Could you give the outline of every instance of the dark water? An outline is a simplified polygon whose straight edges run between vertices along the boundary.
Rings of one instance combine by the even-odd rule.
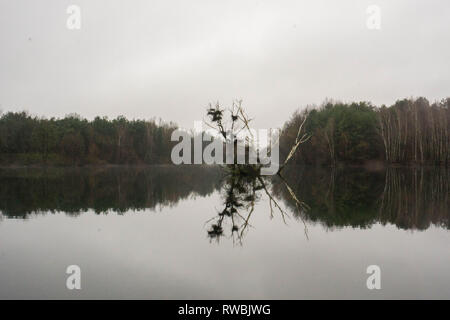
[[[450,212],[449,208],[450,172],[444,169],[390,169],[370,172],[362,169],[319,169],[300,167],[287,168],[282,178],[267,178],[264,185],[268,188],[255,187],[254,181],[240,181],[236,184],[219,169],[193,166],[181,167],[160,167],[139,168],[31,169],[0,169],[0,298],[124,298],[167,299],[214,298],[224,299],[381,298],[450,298]],[[67,290],[66,285],[66,267],[77,264],[81,269],[81,290]],[[381,290],[369,290],[366,285],[368,265],[378,265],[381,270]]]

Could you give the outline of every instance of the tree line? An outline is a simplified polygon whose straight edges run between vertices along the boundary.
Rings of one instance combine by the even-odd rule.
[[[450,161],[450,97],[431,104],[423,97],[415,99],[402,99],[390,106],[382,106],[378,108],[368,102],[348,103],[328,101],[317,107],[311,107],[295,112],[282,128],[280,139],[280,162],[287,158],[298,138],[298,129],[303,124],[302,130],[310,138],[301,145],[290,160],[290,164],[310,164],[335,166],[340,163],[351,164],[362,164],[373,161],[407,165],[448,165]],[[90,121],[75,114],[68,115],[64,118],[39,118],[24,112],[8,112],[0,115],[0,165],[19,164],[41,164],[64,165],[103,164],[171,164],[171,151],[176,142],[171,142],[171,133],[178,128],[174,123],[157,122],[153,120],[128,120],[121,116],[111,120],[106,117],[98,117]]]
[[[280,140],[280,150],[281,158],[286,157],[292,144],[295,140],[298,126],[306,119],[304,126],[311,138],[301,146],[294,156],[293,163],[300,164],[325,164],[333,166],[339,163],[346,163],[359,164],[371,161],[381,161],[393,164],[442,165],[448,166],[450,162],[450,97],[431,104],[426,99],[422,97],[415,99],[407,99],[399,100],[391,106],[384,106],[377,108],[368,102],[346,103],[327,101],[318,107],[311,107],[295,112],[291,119],[284,125]]]
[[[7,112],[0,117],[0,163],[5,164],[43,164],[66,165],[99,164],[161,164],[170,163],[170,153],[172,148],[171,135],[172,131],[176,129],[176,125],[172,123],[165,123],[161,121],[129,120],[121,116],[111,120],[106,117],[97,117],[91,121],[82,118],[76,114],[72,114],[60,119],[53,118],[49,119],[34,117],[25,112]]]

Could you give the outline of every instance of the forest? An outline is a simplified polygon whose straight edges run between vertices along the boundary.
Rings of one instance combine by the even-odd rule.
[[[297,128],[305,119],[305,129],[312,137],[305,142],[294,156],[291,163],[302,164],[318,164],[334,166],[339,163],[350,164],[362,164],[372,161],[377,161],[390,164],[415,165],[443,165],[448,166],[450,161],[450,97],[431,104],[423,97],[415,99],[403,99],[388,107],[384,105],[378,108],[368,102],[346,103],[326,101],[319,107],[311,107],[295,113],[289,121],[283,127],[280,142],[280,149],[281,159],[286,156],[297,135]]]
[[[285,159],[295,141],[300,124],[304,122],[304,130],[310,137],[292,157],[290,164],[308,164],[328,166],[335,166],[339,164],[364,164],[373,161],[389,164],[412,165],[431,165],[448,166],[450,162],[450,97],[431,104],[425,97],[398,100],[393,105],[377,107],[369,102],[345,103],[328,100],[319,106],[311,106],[296,112],[283,126],[280,138],[280,160]],[[171,164],[171,149],[178,142],[172,142],[170,138],[177,125],[171,122],[148,120],[129,120],[121,116],[111,120],[106,117],[97,117],[93,120],[87,120],[73,113],[63,118],[45,118],[33,116],[26,112],[7,112],[0,115],[0,165],[56,165],[66,166],[118,164]]]
[[[172,131],[177,127],[172,123],[164,123],[160,121],[128,120],[122,116],[112,120],[105,117],[97,117],[91,122],[75,114],[69,115],[62,119],[50,119],[34,117],[25,112],[9,112],[2,115],[0,119],[0,164],[40,164],[63,165],[104,164],[161,164],[170,163],[170,154],[172,146],[170,139]]]

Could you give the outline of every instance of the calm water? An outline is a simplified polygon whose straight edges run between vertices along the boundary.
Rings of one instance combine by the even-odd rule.
[[[216,298],[220,299],[385,298],[450,298],[450,214],[449,198],[450,172],[443,169],[393,169],[369,172],[361,169],[329,170],[297,167],[287,168],[284,181],[278,178],[265,180],[266,189],[249,187],[254,181],[234,182],[218,168],[191,167],[166,167],[89,169],[0,169],[0,298],[110,298],[179,299]],[[82,269],[81,290],[66,290],[66,267],[75,264]],[[381,267],[381,290],[368,290],[366,286],[366,267],[373,264]]]

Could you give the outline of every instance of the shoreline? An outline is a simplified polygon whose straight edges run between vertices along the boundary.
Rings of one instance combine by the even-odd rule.
[[[158,167],[163,167],[165,168],[172,167],[176,168],[189,166],[204,167],[215,167],[222,166],[219,164],[182,164],[178,165],[174,164],[93,164],[75,165],[33,164],[29,165],[15,164],[10,164],[6,165],[0,164],[0,169],[43,169],[47,168],[70,169],[108,168],[135,168]],[[342,168],[362,168],[375,171],[391,168],[448,168],[450,165],[442,164],[421,164],[411,163],[407,164],[393,163],[388,163],[381,161],[372,161],[374,162],[356,163],[338,163],[334,166],[330,165],[310,164],[290,164],[285,167],[298,167],[339,169]]]

